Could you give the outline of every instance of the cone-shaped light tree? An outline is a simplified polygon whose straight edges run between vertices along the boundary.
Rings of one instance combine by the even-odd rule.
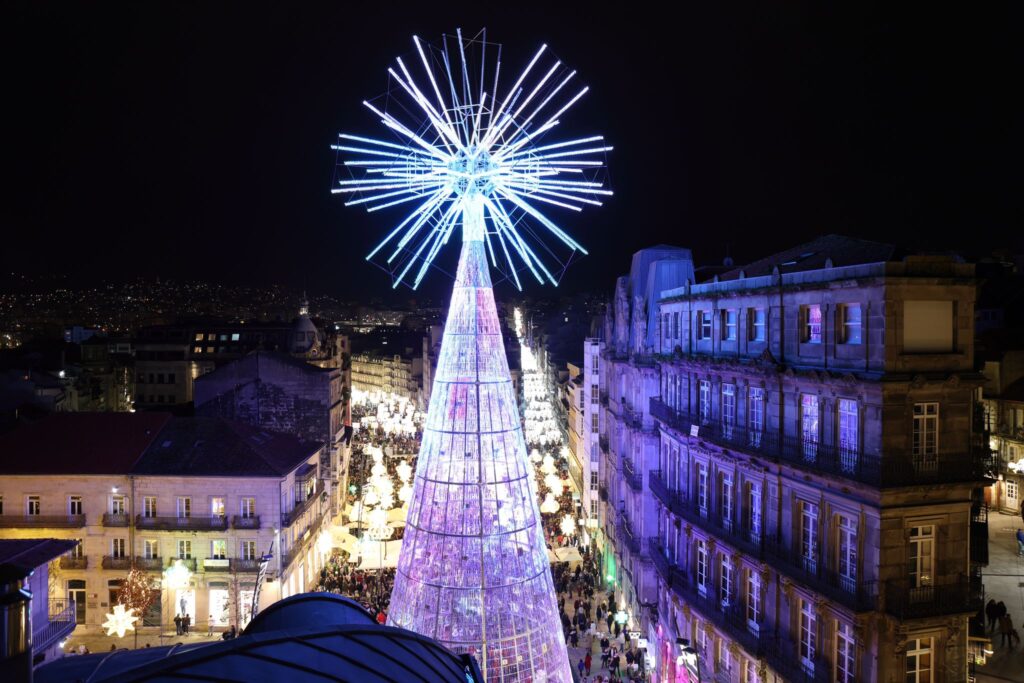
[[[546,235],[573,252],[584,249],[538,207],[537,202],[577,211],[609,194],[600,175],[607,148],[599,135],[555,142],[544,139],[588,89],[573,85],[574,74],[540,50],[511,85],[499,85],[502,69],[500,46],[487,42],[485,33],[465,40],[460,32],[433,49],[414,37],[416,56],[429,85],[421,89],[402,58],[389,72],[394,88],[383,107],[364,103],[395,136],[391,141],[341,134],[338,167],[352,172],[333,189],[373,211],[403,204],[415,207],[367,257],[385,254],[396,285],[408,281],[415,289],[455,230],[460,230],[461,251],[421,446],[389,614],[389,623],[430,636],[455,651],[475,654],[489,683],[571,681],[570,669],[522,427],[496,311],[489,267],[507,267],[506,276],[521,289],[520,272],[557,285],[550,268],[537,255],[554,253],[540,236]]]

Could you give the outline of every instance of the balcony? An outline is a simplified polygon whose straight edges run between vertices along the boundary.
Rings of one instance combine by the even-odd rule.
[[[59,598],[48,600],[48,618],[45,622],[33,624],[32,643],[32,649],[36,652],[43,652],[53,644],[67,637],[76,628],[76,609],[74,600]]]
[[[131,568],[132,562],[131,558],[126,556],[103,556],[101,565],[103,569],[114,570],[126,570]]]
[[[894,580],[885,582],[885,611],[901,620],[958,614],[975,614],[981,607],[981,601],[976,589],[964,574],[931,586],[911,587],[908,579]]]
[[[261,559],[234,559],[232,562],[232,569],[236,572],[258,572]]]
[[[86,522],[85,515],[0,515],[0,528],[80,528],[85,526]]]
[[[235,529],[260,529],[260,519],[259,515],[247,517],[236,515],[232,517],[231,526]]]
[[[147,557],[136,556],[135,561],[136,567],[145,571],[161,571],[163,568],[163,559],[158,557],[145,558]]]
[[[630,523],[623,515],[618,526],[619,532],[619,538],[630,550],[633,554],[640,555],[642,552],[642,547],[641,538],[634,533]]]
[[[781,573],[791,577],[820,593],[856,611],[870,611],[875,609],[877,589],[875,582],[856,582],[824,566],[824,562],[816,562],[812,569],[805,564],[802,557],[776,536],[762,531],[754,532],[747,526],[732,520],[724,520],[713,510],[701,510],[695,501],[687,499],[682,493],[669,488],[659,470],[652,470],[649,477],[650,487],[655,496],[669,511],[750,557],[765,560]]]
[[[642,430],[644,429],[642,413],[635,411],[629,407],[623,402],[621,409],[621,417],[624,423],[630,428],[638,430]]]
[[[971,453],[940,453],[928,460],[893,454],[883,458],[877,454],[857,453],[833,444],[805,441],[797,436],[788,436],[771,429],[756,431],[740,425],[724,425],[714,420],[702,425],[699,415],[675,410],[653,397],[650,402],[650,414],[664,424],[688,435],[696,425],[700,439],[746,454],[769,458],[823,474],[841,477],[881,488],[920,485],[972,482],[982,481],[991,464],[990,460]]]
[[[608,492],[607,487],[602,482],[599,486],[599,497],[602,502],[608,502]]]
[[[610,453],[609,438],[602,434],[599,438],[599,445],[602,452],[606,454]]]
[[[229,559],[225,558],[205,558],[203,561],[203,570],[207,572],[227,572],[231,570],[231,563]]]
[[[171,567],[180,562],[193,573],[197,570],[197,560],[194,558],[185,558],[173,557],[168,559],[167,566]]]
[[[622,461],[624,477],[628,485],[635,491],[640,492],[643,488],[643,480],[642,473],[637,471],[636,470],[634,465],[630,459],[624,457]]]
[[[104,527],[125,527],[129,526],[129,515],[121,513],[104,513],[102,519],[102,523]]]
[[[700,612],[705,619],[712,622],[725,631],[752,656],[765,656],[779,644],[775,634],[762,624],[755,631],[748,620],[741,604],[722,604],[713,588],[709,585],[703,593],[696,585],[695,581],[682,570],[670,563],[665,554],[664,547],[655,542],[651,547],[651,555],[658,570],[669,586],[686,604]]]
[[[139,514],[136,518],[136,527],[140,529],[151,530],[184,531],[222,531],[228,529],[228,521],[226,516],[215,515],[205,516],[186,516],[180,517],[166,516],[147,517]]]
[[[973,565],[988,565],[989,560],[988,545],[989,540],[988,525],[988,506],[976,503],[972,508],[972,514],[970,526],[970,560]]]
[[[322,489],[318,488],[315,492],[311,494],[304,500],[300,501],[296,501],[295,507],[291,511],[282,514],[281,518],[283,527],[291,526],[301,515],[314,506],[323,493]]]
[[[88,556],[83,556],[77,557],[66,555],[59,558],[59,568],[65,570],[76,570],[87,569],[88,565]]]

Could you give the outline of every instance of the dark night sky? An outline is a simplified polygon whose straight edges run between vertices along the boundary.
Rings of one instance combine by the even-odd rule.
[[[897,242],[915,248],[984,250],[1005,245],[1022,252],[1021,171],[1021,15],[957,4],[972,14],[938,14],[937,2],[902,16],[850,2],[848,10],[797,10],[792,2],[729,15],[686,12],[670,16],[638,4],[503,3],[506,11],[458,11],[453,3],[335,3],[316,8],[302,3],[253,4],[7,4],[2,12],[6,176],[0,266],[21,272],[65,271],[83,281],[151,274],[244,283],[275,282],[343,295],[387,288],[388,278],[361,257],[402,214],[368,216],[329,194],[335,157],[328,147],[341,130],[376,134],[377,125],[358,102],[386,89],[386,70],[396,55],[410,53],[413,32],[430,41],[458,26],[473,34],[482,25],[505,47],[505,60],[520,69],[543,41],[592,88],[570,123],[574,133],[603,132],[616,148],[609,158],[615,198],[604,208],[561,218],[593,252],[569,272],[566,287],[610,289],[612,274],[628,269],[628,253],[658,241],[693,247],[698,263],[720,262],[728,247],[739,263],[829,231]]]

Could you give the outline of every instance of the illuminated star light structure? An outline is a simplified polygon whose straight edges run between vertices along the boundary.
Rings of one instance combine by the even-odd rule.
[[[385,108],[363,102],[394,135],[391,141],[341,134],[338,167],[357,176],[340,179],[335,190],[373,211],[403,204],[415,207],[367,257],[390,251],[395,283],[417,287],[456,228],[461,227],[462,246],[418,461],[388,622],[433,638],[454,651],[471,653],[481,661],[488,683],[572,681],[538,505],[530,485],[531,469],[499,325],[488,261],[521,289],[520,273],[554,284],[558,281],[538,254],[554,255],[542,236],[575,253],[584,249],[537,207],[543,204],[577,211],[610,194],[599,177],[607,150],[600,135],[550,143],[546,135],[588,90],[573,85],[574,74],[548,56],[544,45],[510,86],[502,84],[501,49],[481,35],[464,41],[461,31],[434,49],[413,38],[426,88],[420,88],[403,59],[389,72],[394,88]]]

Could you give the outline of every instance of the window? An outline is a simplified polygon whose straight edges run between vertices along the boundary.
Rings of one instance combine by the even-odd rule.
[[[731,668],[731,655],[729,650],[728,643],[725,639],[719,638],[717,642],[718,653],[716,670],[717,674],[724,674],[727,680],[729,679],[728,674]]]
[[[723,525],[726,529],[732,529],[733,513],[733,494],[734,490],[732,473],[724,472],[721,476],[721,508],[720,512]]]
[[[947,353],[953,350],[953,301],[904,301],[903,333],[904,353]]]
[[[800,619],[799,644],[801,663],[804,670],[813,675],[816,656],[817,636],[817,617],[812,603],[801,598]]]
[[[192,559],[192,541],[187,539],[180,539],[178,542],[178,559]]]
[[[182,518],[186,518],[191,517],[191,497],[177,497],[177,517]]]
[[[78,542],[67,554],[68,557],[72,558],[81,559],[84,555],[84,551],[83,547],[84,539],[78,538],[79,539],[72,539]]]
[[[750,630],[755,633],[758,631],[761,618],[761,581],[760,576],[756,570],[748,570],[747,575],[746,610],[746,617]]]
[[[36,516],[41,514],[41,505],[40,496],[37,495],[27,496],[26,503],[26,514],[30,516]]]
[[[167,378],[167,383],[170,384],[175,384],[176,382],[176,378],[175,373],[168,373]]]
[[[114,558],[122,558],[126,557],[126,539],[122,538],[112,538],[111,543],[112,550],[111,555]]]
[[[157,500],[155,496],[145,496],[143,500],[144,503],[143,508],[143,516],[147,518],[155,518],[157,515]]]
[[[671,335],[670,321],[670,317],[669,313],[664,313],[662,317],[663,322],[662,325],[663,333],[663,338],[666,343],[668,339]]]
[[[256,540],[242,540],[241,545],[242,559],[247,560],[256,560]]]
[[[231,336],[231,341],[239,341],[240,339],[240,333],[232,333]]]
[[[861,310],[861,305],[858,303],[840,305],[838,310],[839,316],[839,325],[840,339],[841,343],[854,345],[861,344],[862,339]]]
[[[939,404],[934,402],[927,403],[914,403],[913,415],[912,453],[915,461],[915,465],[935,465],[937,458],[938,424],[939,414]]]
[[[203,333],[196,333],[195,336],[195,341],[203,341],[204,337]]]
[[[708,498],[708,474],[707,465],[703,463],[698,463],[697,469],[698,487],[698,505],[702,515],[707,516]]]
[[[595,411],[591,413],[591,432],[596,434],[599,430],[599,413]]]
[[[764,342],[766,339],[766,308],[748,308],[748,340],[755,342]]]
[[[805,343],[814,344],[819,344],[822,342],[821,309],[820,305],[805,305],[800,307],[801,327],[801,341]]]
[[[113,495],[110,499],[110,513],[116,515],[122,515],[126,514],[126,498],[122,495]]]
[[[757,543],[761,542],[762,528],[762,519],[761,502],[762,498],[761,485],[757,482],[749,482],[747,486],[747,492],[748,528],[748,536],[751,541]]]
[[[241,517],[245,519],[250,519],[255,517],[255,497],[243,497],[241,500]]]
[[[859,447],[859,410],[857,401],[839,398],[838,403],[838,440],[841,468],[847,472],[853,472],[856,466]]]
[[[815,461],[817,454],[819,427],[818,396],[813,394],[801,394],[801,430],[804,458],[809,461]]]
[[[837,515],[837,536],[836,549],[838,554],[837,565],[841,588],[850,593],[855,593],[857,572],[857,523],[855,519],[845,515]]]
[[[723,434],[724,438],[730,438],[736,421],[736,385],[732,384],[722,384],[722,400],[721,415]]]
[[[674,332],[673,337],[678,340],[680,336],[680,312],[673,312],[673,324]]]
[[[708,558],[708,551],[706,542],[702,540],[698,540],[697,545],[697,585],[698,589],[701,594],[706,594],[707,590]]]
[[[912,588],[919,588],[933,585],[935,526],[930,524],[911,528],[908,552],[908,564],[910,584]]]
[[[835,683],[854,683],[856,674],[855,663],[855,641],[852,626],[836,620],[835,625]]]
[[[804,568],[808,571],[815,572],[818,552],[818,505],[801,500],[801,526],[800,530],[801,546],[801,557]]]
[[[223,497],[213,497],[211,500],[211,515],[215,517],[223,517],[225,514],[225,502]]]
[[[146,559],[158,559],[160,556],[158,539],[145,539],[143,547],[144,557]]]
[[[722,340],[727,341],[736,341],[737,337],[737,321],[738,315],[736,309],[725,309],[720,312],[721,316],[721,328]]]
[[[700,380],[699,389],[698,403],[700,423],[704,425],[710,424],[711,414],[711,388],[710,381],[706,380]]]
[[[199,346],[194,346],[193,349],[193,353],[197,354],[201,354],[203,351],[203,347]]]
[[[932,650],[933,638],[920,638],[908,641],[906,656],[906,683],[932,683],[933,679]]]
[[[4,514],[3,513],[3,498],[4,497],[0,496],[0,515]]]
[[[597,490],[599,487],[599,480],[597,471],[590,471],[590,490],[593,491]]]
[[[701,340],[710,339],[712,332],[711,311],[697,311],[697,339]]]
[[[764,428],[765,402],[765,389],[753,387],[749,389],[748,402],[748,432],[750,445],[754,447],[759,447],[761,443],[761,439]]]
[[[83,508],[82,497],[77,495],[69,496],[68,513],[70,515],[83,515]]]
[[[733,594],[733,568],[727,557],[723,555],[721,559],[720,589],[719,596],[720,605],[725,608],[732,604]]]
[[[1019,487],[1017,482],[1008,479],[1005,481],[1006,497],[1008,501],[1013,501],[1019,499]],[[1013,457],[1013,453],[1011,453],[1011,461],[1015,461],[1015,457]]]
[[[227,541],[224,539],[213,539],[211,542],[211,553],[210,555],[211,559],[227,559]]]

